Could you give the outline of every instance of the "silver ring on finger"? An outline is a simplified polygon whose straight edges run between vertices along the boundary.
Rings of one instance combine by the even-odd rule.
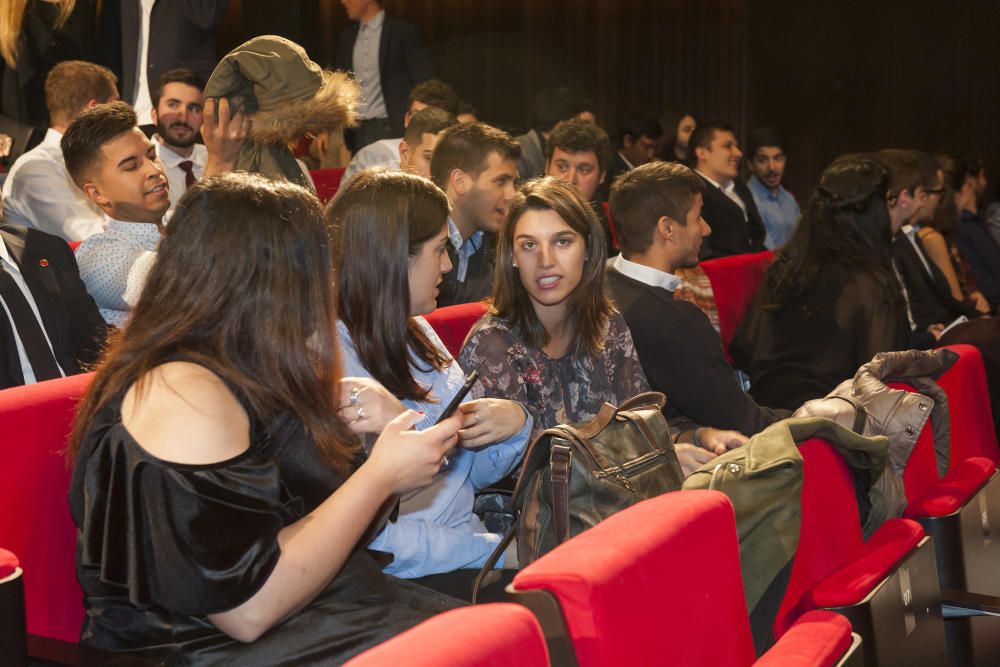
[[[480,424],[481,420],[480,413],[477,411],[474,412],[475,418],[475,423],[476,425]]]
[[[362,421],[365,417],[365,410],[363,406],[359,406],[357,409],[357,421]]]
[[[351,406],[357,405],[361,391],[359,387],[356,386],[351,389],[349,396],[349,401]]]

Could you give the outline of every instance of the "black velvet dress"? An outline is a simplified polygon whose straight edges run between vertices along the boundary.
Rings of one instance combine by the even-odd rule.
[[[408,582],[385,576],[365,550],[356,550],[330,585],[306,608],[249,645],[233,640],[216,628],[206,616],[238,607],[262,587],[279,558],[278,531],[311,511],[339,485],[341,476],[324,464],[300,422],[287,418],[267,427],[251,422],[251,449],[236,458],[213,465],[184,465],[162,461],[143,450],[121,424],[120,399],[102,411],[89,427],[74,467],[69,503],[77,529],[77,574],[84,592],[87,614],[81,632],[82,643],[109,650],[127,651],[183,665],[226,664],[267,665],[337,664],[459,602]]]

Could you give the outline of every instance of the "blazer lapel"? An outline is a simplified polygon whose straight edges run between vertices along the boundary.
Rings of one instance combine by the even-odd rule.
[[[379,53],[379,66],[380,76],[384,77],[383,73],[387,71],[388,56],[389,50],[389,45],[392,35],[392,23],[387,15],[383,20],[380,38]],[[386,83],[383,77],[382,81],[383,91]]]

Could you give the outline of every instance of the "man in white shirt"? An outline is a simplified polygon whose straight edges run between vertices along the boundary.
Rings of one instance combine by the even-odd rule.
[[[153,138],[160,159],[164,166],[168,178],[171,210],[187,190],[203,176],[207,159],[207,152],[204,145],[196,142],[203,122],[204,82],[199,75],[188,69],[174,69],[162,75],[153,89],[151,119],[156,128]]]
[[[439,80],[432,79],[418,84],[410,91],[408,108],[404,116],[404,128],[408,126],[411,118],[418,112],[429,107],[441,109],[452,115],[456,114],[460,99],[449,85]],[[400,166],[400,145],[404,137],[377,140],[356,152],[346,168],[342,182],[346,183],[355,173],[364,169],[379,166],[395,168]]]
[[[147,275],[155,260],[164,215],[170,206],[168,182],[154,144],[138,129],[136,116],[130,106],[120,101],[85,111],[67,131],[61,143],[70,175],[86,196],[104,212],[108,219],[107,230],[85,240],[76,250],[81,276],[107,323],[121,327],[127,322],[131,308],[138,301]]]
[[[78,241],[104,230],[104,213],[83,195],[68,176],[60,145],[60,141],[68,126],[85,110],[97,104],[119,99],[113,73],[104,67],[83,61],[64,61],[53,68],[47,77],[45,86],[46,102],[50,116],[50,125],[41,144],[24,154],[14,164],[2,188],[4,218],[8,223],[36,229],[61,237],[68,241]]]

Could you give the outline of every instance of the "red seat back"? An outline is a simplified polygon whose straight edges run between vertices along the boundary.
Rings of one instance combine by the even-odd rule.
[[[762,282],[768,266],[774,257],[770,250],[758,253],[736,255],[705,261],[700,263],[712,285],[719,317],[720,333],[724,346],[727,349],[754,295]]]
[[[734,514],[727,497],[716,491],[679,491],[646,500],[614,515],[543,556],[516,575],[513,585],[516,590],[547,590],[558,598],[580,666],[673,664],[680,665],[746,666],[753,663],[754,656],[741,577]]]
[[[532,613],[522,606],[508,603],[494,603],[461,608],[440,614],[358,656],[346,663],[345,667],[383,667],[389,665],[420,667],[507,667],[513,665],[520,667],[545,667],[549,665],[548,653],[542,631]]]
[[[333,198],[339,188],[342,179],[346,168],[327,168],[323,169],[311,170],[310,173],[316,188],[316,193],[321,202],[326,203]]]
[[[604,209],[611,238],[611,244],[613,248],[621,250],[617,234],[617,231],[611,216],[609,202],[603,202],[602,205]]]
[[[439,308],[424,316],[427,321],[435,331],[453,357],[457,358],[464,342],[473,324],[485,314],[487,310],[486,302],[474,302]]]
[[[986,458],[1000,465],[1000,453],[989,400],[989,391],[981,351],[972,345],[953,345],[946,348],[959,354],[959,360],[939,378],[938,383],[947,393],[949,398],[950,430],[950,459],[953,464],[960,460],[976,457]]]
[[[802,516],[799,543],[794,560],[787,589],[774,624],[775,636],[781,636],[799,616],[810,608],[806,598],[808,593],[829,574],[845,563],[862,542],[861,528],[852,475],[842,456],[827,442],[818,438],[812,438],[798,445],[803,460]]]
[[[84,374],[0,391],[0,461],[0,545],[18,554],[24,574],[28,632],[74,642],[78,641],[83,614],[82,593],[77,583],[74,564],[76,535],[67,504],[70,471],[63,456],[78,400],[86,390],[93,374]]]

